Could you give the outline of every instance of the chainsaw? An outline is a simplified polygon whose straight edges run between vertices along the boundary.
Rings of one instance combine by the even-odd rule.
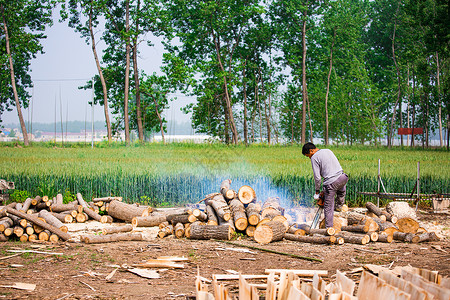
[[[316,204],[318,205],[318,209],[312,222],[311,227],[312,229],[316,228],[324,208],[324,193],[323,191],[319,194],[319,198],[317,200]]]

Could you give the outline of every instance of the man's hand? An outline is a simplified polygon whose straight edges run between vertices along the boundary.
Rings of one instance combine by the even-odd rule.
[[[317,200],[315,201],[319,200],[320,196],[320,193],[315,193],[314,198],[314,200]]]

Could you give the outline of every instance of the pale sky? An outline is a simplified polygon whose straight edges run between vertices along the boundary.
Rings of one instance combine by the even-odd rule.
[[[87,103],[92,97],[92,90],[79,90],[78,87],[83,85],[97,73],[91,46],[86,44],[84,40],[73,29],[68,27],[67,22],[58,23],[59,11],[54,10],[54,25],[46,30],[47,39],[41,40],[45,54],[39,54],[31,63],[31,74],[34,85],[34,90],[30,92],[33,104],[31,109],[22,109],[23,115],[26,122],[30,119],[34,122],[51,123],[55,121],[55,99],[57,110],[57,122],[61,120],[60,102],[62,102],[62,109],[63,121],[68,115],[68,120],[90,121],[92,112]],[[159,73],[162,60],[163,48],[159,39],[149,35],[149,39],[156,45],[150,48],[145,41],[140,44],[139,68],[147,74]],[[189,121],[189,117],[181,112],[180,108],[191,102],[192,98],[177,95],[178,100],[170,103],[170,108],[164,112],[167,120],[174,118],[182,122]],[[16,107],[10,112],[4,112],[1,117],[4,124],[19,123]],[[94,120],[104,121],[103,106],[97,105],[94,109]],[[101,56],[100,50],[104,49],[104,44],[99,39],[102,32],[97,32],[96,37],[99,56]]]

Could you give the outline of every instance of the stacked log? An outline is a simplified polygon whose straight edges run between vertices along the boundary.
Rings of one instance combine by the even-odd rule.
[[[221,195],[217,195],[212,198],[205,201],[205,205],[210,205],[214,210],[218,218],[220,218],[226,221],[230,220],[231,218],[231,212],[229,207],[224,197],[220,194]]]
[[[266,244],[283,239],[283,237],[286,231],[286,229],[283,223],[275,221],[270,221],[257,227],[254,233],[254,237],[255,241],[261,244]]]
[[[237,230],[244,231],[248,225],[248,222],[245,208],[243,204],[239,199],[235,198],[236,199],[232,199],[229,203],[229,206],[233,216],[234,224],[234,225]]]
[[[190,225],[190,231],[189,238],[192,239],[209,240],[207,239],[230,240],[234,232],[233,228],[228,225],[204,225],[206,226],[198,225]]]
[[[237,194],[236,193],[235,191],[231,189],[231,179],[227,179],[222,182],[220,186],[220,192],[225,199],[227,200],[231,200],[235,198]]]

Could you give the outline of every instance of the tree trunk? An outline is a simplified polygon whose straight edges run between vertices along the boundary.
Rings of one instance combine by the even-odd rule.
[[[59,220],[64,223],[72,223],[73,221],[73,216],[72,216],[70,211],[66,211],[66,212],[57,213],[53,212],[50,212],[51,214]]]
[[[6,20],[4,8],[3,4],[0,4],[1,11],[3,20],[3,29],[5,34],[6,50],[7,55],[9,62],[9,66],[11,79],[11,83],[13,91],[15,103],[17,110],[20,124],[25,146],[28,146],[29,144],[28,136],[21,109],[21,106],[19,101],[15,78],[13,61],[10,48],[9,39],[9,35]]]
[[[129,91],[129,85],[130,63],[130,39],[128,34],[130,29],[129,18],[129,0],[126,0],[126,18],[125,31],[126,53],[126,61],[125,78],[124,101],[124,115],[125,137],[126,145],[130,145],[130,140],[129,117],[128,113]]]
[[[137,122],[139,141],[142,142],[144,141],[143,131],[142,116],[141,118],[142,111],[140,94],[139,83],[140,82],[139,75],[137,57],[137,46],[138,48],[137,36],[139,32],[139,15],[136,17],[135,24],[136,28],[135,29],[135,34],[133,46],[133,65],[135,85],[136,103],[136,110]],[[136,13],[139,14],[140,11],[140,0],[138,0],[137,3]]]
[[[112,134],[111,125],[109,117],[108,106],[108,99],[106,82],[100,64],[97,53],[96,46],[95,38],[94,36],[92,24],[92,9],[93,1],[91,1],[91,9],[89,15],[89,30],[91,38],[92,49],[97,69],[102,86],[103,96],[103,102],[105,118],[107,130],[108,142],[110,143],[112,140]]]
[[[167,216],[162,214],[152,214],[148,216],[139,216],[133,217],[131,222],[134,227],[150,227],[157,226],[161,223],[165,221],[167,221]]]
[[[310,229],[308,233],[308,234],[312,235],[317,234],[330,236],[335,235],[336,231],[333,227],[328,227],[330,228],[316,229]]]
[[[181,223],[185,224],[190,223],[189,220],[189,214],[187,213],[183,213],[181,214],[175,214],[169,215],[166,217],[167,221],[171,223],[173,225],[178,224],[176,223]]]
[[[206,224],[211,225],[218,225],[218,220],[216,214],[214,210],[210,205],[206,205],[205,210],[205,211],[207,215],[208,223]]]
[[[326,147],[329,143],[329,125],[328,104],[328,99],[330,86],[330,82],[333,63],[333,50],[335,42],[336,34],[336,28],[334,28],[333,31],[333,39],[330,51],[330,60],[329,69],[327,77],[327,85],[325,99],[325,145]]]
[[[395,51],[395,39],[397,24],[397,20],[395,20],[394,29],[392,39],[392,49],[393,61],[396,68],[397,76],[397,87],[398,89],[397,94],[397,98],[394,107],[389,134],[388,141],[388,145],[389,149],[392,146],[393,130],[395,118],[396,110],[396,108],[400,100],[401,94],[401,84],[400,71],[396,60]],[[396,13],[395,17],[396,19],[397,15],[399,8],[399,4],[398,4]]]
[[[222,182],[220,187],[220,191],[223,196],[226,200],[230,200],[236,197],[236,192],[230,188],[231,184],[231,179],[227,179]]]
[[[254,237],[255,241],[261,244],[269,244],[269,243],[277,241],[282,240],[284,235],[286,231],[284,224],[276,221],[271,221],[257,227],[254,233]]]
[[[49,224],[57,228],[66,233],[68,232],[68,229],[66,225],[65,225],[58,219],[49,212],[46,210],[41,210],[39,213],[39,217],[43,218]]]
[[[242,76],[243,80],[243,88],[244,108],[243,125],[243,129],[244,139],[245,145],[248,145],[248,133],[247,114],[247,97],[245,75],[246,69],[246,65],[247,61],[246,59],[243,68],[243,72]]]
[[[112,217],[116,219],[122,220],[126,222],[131,222],[134,217],[144,217],[149,216],[149,208],[147,207],[139,207],[122,202],[116,201],[111,201],[109,207],[108,214]]]
[[[271,127],[270,120],[269,116],[270,114],[270,105],[269,108],[269,113],[267,109],[266,94],[264,87],[264,82],[261,71],[261,67],[259,67],[259,72],[261,80],[262,93],[264,98],[264,113],[266,122],[267,134],[267,139],[269,146],[271,143],[271,134],[270,125]]]
[[[56,234],[64,240],[67,240],[71,238],[70,234],[66,233],[55,227],[51,225],[46,223],[34,216],[23,213],[12,208],[7,208],[7,212],[12,215],[25,219],[40,227],[48,230]]]
[[[302,121],[301,138],[301,142],[303,145],[306,141],[306,111],[307,95],[306,72],[306,56],[307,52],[306,43],[306,34],[307,12],[307,8],[303,13],[302,39]]]
[[[413,243],[418,243],[419,239],[420,238],[412,233],[407,233],[398,231],[393,233],[393,239],[396,240]]]
[[[378,242],[391,243],[393,240],[393,236],[391,235],[389,235],[385,233],[380,233],[378,236]]]
[[[323,244],[330,244],[335,243],[337,237],[333,236],[304,236],[285,233],[284,238],[288,240],[302,242],[306,243]]]
[[[26,213],[30,206],[32,201],[32,198],[27,198],[23,203],[21,211],[25,213]]]
[[[71,203],[67,204],[62,204],[58,205],[56,204],[52,204],[49,208],[50,211],[55,212],[60,212],[71,211],[75,210],[79,212],[83,210],[81,205],[79,205],[76,203]]]
[[[260,205],[253,203],[249,203],[246,208],[246,210],[248,221],[249,224],[252,225],[256,226],[259,222],[261,218],[261,217],[260,213],[261,209]]]
[[[100,235],[96,235],[82,236],[81,240],[85,243],[89,244],[96,243],[104,243],[122,241],[142,241],[143,237],[141,233],[118,233],[116,234]]]
[[[443,138],[442,118],[442,106],[441,101],[440,82],[440,63],[438,53],[436,50],[436,65],[437,71],[436,69],[437,75],[437,79],[438,99],[438,107],[439,105],[438,112],[439,134],[440,142],[440,147],[444,147]]]
[[[192,239],[206,240],[211,239],[226,240],[230,240],[234,232],[233,228],[228,225],[216,225],[218,226],[210,225],[204,225],[206,226],[198,225],[190,225],[190,234],[189,238]]]
[[[236,199],[231,200],[229,204],[230,209],[232,213],[234,222],[235,228],[241,231],[245,230],[248,225],[248,222],[246,212],[243,204],[239,199],[235,198]]]
[[[227,203],[226,202],[222,195],[218,195],[210,199],[206,200],[205,203],[207,205],[211,205],[214,209],[218,217],[223,219],[223,220],[227,221],[231,219],[231,213]]]
[[[269,197],[264,203],[262,207],[261,217],[262,219],[269,218],[267,219],[272,219],[276,216],[280,215],[284,215],[284,208],[282,207],[281,206],[279,202],[279,198],[275,197]]]

